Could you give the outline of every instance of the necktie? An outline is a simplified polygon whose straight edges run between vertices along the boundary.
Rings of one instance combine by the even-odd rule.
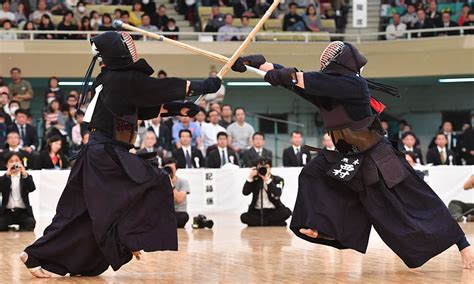
[[[226,163],[226,159],[225,152],[226,151],[222,150],[221,161],[221,166],[225,165]]]
[[[20,137],[22,141],[24,138],[24,126],[20,126]]]
[[[296,154],[297,162],[298,166],[301,166],[302,164],[302,160],[301,153],[299,148],[296,149]]]
[[[260,149],[257,153],[260,158],[261,156],[262,151]]]
[[[446,164],[446,155],[445,150],[441,150],[440,154],[441,164]]]
[[[186,150],[185,152],[186,168],[193,168],[193,166],[190,154],[189,155],[189,150]]]

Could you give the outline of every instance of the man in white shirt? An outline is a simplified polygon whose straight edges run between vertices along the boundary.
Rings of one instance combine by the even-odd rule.
[[[401,152],[405,153],[412,152],[415,158],[414,162],[418,164],[423,164],[423,158],[421,150],[417,147],[415,146],[416,144],[416,137],[413,132],[407,131],[409,132],[405,132],[402,136],[402,147],[399,147]]]
[[[386,28],[386,33],[387,31],[386,39],[389,40],[402,39],[406,37],[406,36],[405,32],[407,28],[406,24],[400,22],[400,16],[398,13],[394,13],[392,17],[393,23],[388,25]]]
[[[227,132],[229,136],[229,145],[236,153],[241,154],[252,146],[252,136],[255,132],[254,128],[250,124],[246,123],[245,118],[246,116],[244,108],[239,107],[234,110],[234,114],[236,119],[236,121],[227,127]]]
[[[204,123],[201,128],[201,139],[204,149],[206,152],[208,147],[217,144],[217,134],[220,132],[226,132],[226,129],[221,126],[218,124],[219,120],[219,116],[216,110],[211,110],[208,114],[209,123]]]
[[[25,167],[23,166],[20,154],[14,152],[10,152],[5,156],[7,172],[0,179],[0,190],[2,193],[2,203],[0,209],[0,231],[7,231],[10,225],[19,225],[20,231],[33,231],[35,227],[36,222],[33,215],[32,209],[29,202],[28,194],[35,190],[35,185],[31,176],[26,171]]]
[[[206,166],[209,168],[222,168],[225,164],[230,163],[235,165],[239,165],[239,161],[237,156],[235,152],[231,148],[227,146],[228,144],[228,135],[224,132],[219,132],[217,135],[217,147],[209,152],[206,158]]]
[[[10,10],[10,2],[9,0],[5,0],[3,1],[2,2],[2,8],[0,11],[0,25],[2,25],[4,21],[8,20],[12,22],[12,24],[15,20],[15,15]]]

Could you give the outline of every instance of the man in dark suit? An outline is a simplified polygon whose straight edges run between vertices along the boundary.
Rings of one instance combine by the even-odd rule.
[[[421,150],[417,147],[415,146],[416,144],[416,137],[414,133],[409,131],[410,132],[405,132],[402,136],[401,145],[399,145],[399,150],[404,153],[411,152],[413,153],[415,158],[414,162],[419,164],[423,164],[423,158]]]
[[[265,137],[263,133],[261,132],[255,132],[252,137],[252,139],[253,147],[243,153],[244,166],[247,167],[253,167],[260,158],[263,158],[272,161],[272,152],[264,147],[265,143]]]
[[[293,131],[291,134],[291,146],[283,150],[283,167],[300,167],[306,165],[310,161],[311,157],[310,151],[302,144],[303,140],[303,136],[301,132],[297,131]]]
[[[162,149],[155,146],[157,141],[155,134],[153,131],[147,131],[144,136],[143,144],[143,148],[136,151],[136,155],[141,155],[147,159],[153,159],[156,164],[161,167],[162,165],[163,153]],[[153,156],[154,153],[154,158]]]
[[[22,109],[18,109],[15,113],[15,121],[9,128],[9,132],[13,131],[19,133],[20,137],[20,144],[23,150],[24,150],[31,154],[34,151],[36,151],[39,144],[37,133],[37,131],[35,127],[27,123],[28,115],[29,115],[28,111]]]
[[[192,138],[192,132],[188,129],[181,129],[179,133],[179,143],[181,147],[173,152],[173,157],[177,162],[177,168],[200,168],[205,166],[205,161],[203,156],[200,150],[196,148],[191,146]]]
[[[169,128],[165,125],[161,125],[161,118],[159,115],[158,117],[151,119],[150,124],[147,129],[147,131],[152,131],[155,135],[156,137],[156,141],[155,148],[160,148],[169,151],[173,150],[172,149],[172,145],[171,132]]]
[[[423,9],[419,9],[417,12],[417,21],[414,26],[413,29],[430,29],[435,28],[435,26],[432,20],[428,17],[426,17],[426,13]],[[413,33],[412,36],[417,38],[424,37],[431,37],[435,35],[433,32],[421,32],[417,33]]]
[[[217,147],[209,152],[206,158],[206,163],[208,168],[220,168],[229,162],[238,166],[239,162],[237,154],[229,147],[227,146],[228,142],[228,137],[227,133],[223,132],[219,132],[217,135]]]
[[[451,122],[449,121],[444,121],[439,132],[445,134],[447,138],[447,146],[446,144],[447,149],[453,151],[456,155],[458,151],[459,142],[460,138],[458,136],[453,130],[453,126]],[[437,135],[435,135],[432,139],[430,143],[428,148],[431,149],[431,148],[436,146],[435,140],[436,140]]]
[[[436,135],[435,142],[436,146],[428,150],[427,155],[427,163],[435,165],[455,165],[456,163],[455,157],[453,152],[446,147],[448,142],[447,136],[443,133],[439,133]]]
[[[241,214],[241,222],[250,226],[286,226],[286,221],[292,214],[291,210],[284,205],[280,200],[284,186],[284,181],[282,178],[271,173],[271,161],[263,158],[258,160],[252,169],[243,188],[243,194],[246,196],[252,193],[252,200],[247,213]]]
[[[29,193],[35,190],[35,185],[31,176],[27,173],[25,168],[22,163],[22,158],[17,152],[10,152],[5,157],[5,163],[7,170],[5,174],[0,179],[0,190],[2,194],[2,204],[0,208],[0,231],[7,231],[10,225],[19,225],[21,231],[33,231],[36,223],[28,197]]]
[[[442,15],[441,20],[437,25],[438,28],[443,28],[458,27],[458,25],[456,22],[452,21],[451,20],[451,16],[450,12],[443,12]],[[438,32],[438,36],[451,36],[460,35],[460,34],[459,30],[452,30],[454,31]]]

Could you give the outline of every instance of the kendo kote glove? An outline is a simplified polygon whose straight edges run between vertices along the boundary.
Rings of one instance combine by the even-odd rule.
[[[197,105],[191,101],[184,101],[182,102],[172,102],[164,104],[163,103],[163,108],[168,112],[162,113],[160,115],[161,117],[176,116],[183,116],[194,117],[198,113],[200,109],[198,105]]]
[[[220,89],[222,81],[217,77],[209,77],[208,79],[202,80],[192,80],[189,88],[189,92],[188,96],[193,96],[207,94],[211,93],[215,93]]]
[[[277,86],[290,87],[293,85],[298,83],[296,73],[299,71],[295,68],[284,68],[280,69],[275,69],[268,71],[264,77],[264,80],[269,83],[273,86]]]
[[[265,57],[262,55],[251,55],[249,56],[239,57],[232,67],[231,67],[233,71],[242,73],[246,71],[247,70],[245,65],[246,65],[259,69],[261,65],[263,65],[266,61]]]

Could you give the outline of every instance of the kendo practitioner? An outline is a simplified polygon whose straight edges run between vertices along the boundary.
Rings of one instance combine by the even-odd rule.
[[[110,31],[90,39],[94,56],[85,79],[80,101],[84,103],[84,98],[95,61],[98,57],[104,65],[92,85],[93,98],[88,107],[84,120],[89,122],[90,140],[80,152],[72,169],[66,186],[58,203],[55,216],[42,237],[26,248],[20,257],[33,275],[42,278],[51,276],[45,270],[61,275],[73,275],[94,276],[103,273],[110,265],[115,271],[131,260],[133,255],[140,260],[140,251],[177,250],[177,235],[172,188],[169,177],[156,166],[129,151],[133,146],[137,131],[137,120],[145,120],[157,117],[160,112],[166,115],[195,115],[200,109],[191,102],[174,102],[190,96],[216,92],[222,86],[219,78],[211,78],[201,81],[189,81],[177,78],[160,79],[149,76],[155,72],[144,59],[138,59],[135,45],[129,34]]]
[[[456,243],[460,251],[464,268],[474,268],[474,250],[442,201],[408,164],[400,151],[385,138],[378,116],[385,106],[370,96],[369,88],[395,95],[399,95],[396,88],[367,80],[361,76],[360,71],[367,63],[367,59],[351,44],[338,41],[329,44],[320,57],[321,71],[303,72],[267,62],[263,56],[256,55],[239,58],[233,67],[234,71],[245,72],[244,64],[267,71],[265,80],[273,86],[284,86],[319,108],[327,131],[335,144],[337,151],[323,150],[303,168],[299,178],[299,188],[290,228],[297,236],[308,241],[341,249],[353,249],[362,253],[366,252],[372,225],[386,244],[411,268],[418,267]]]

